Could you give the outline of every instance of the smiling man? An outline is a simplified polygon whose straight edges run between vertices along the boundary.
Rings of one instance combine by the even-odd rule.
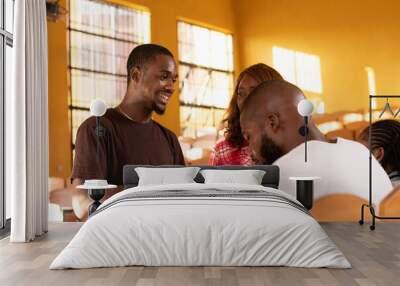
[[[74,186],[81,184],[87,179],[107,179],[109,184],[122,185],[122,176],[123,166],[127,164],[170,165],[184,165],[184,159],[179,143],[175,134],[152,119],[152,113],[163,114],[174,91],[174,84],[177,78],[176,64],[172,54],[169,50],[161,46],[153,44],[145,44],[138,46],[131,51],[127,63],[127,90],[121,103],[115,108],[108,109],[104,116],[100,118],[100,123],[104,130],[103,134],[98,138],[96,134],[96,119],[92,117],[83,122],[77,133],[74,162],[72,176]],[[91,201],[88,197],[86,191],[74,189],[73,200],[73,208],[76,215],[81,219],[87,215],[87,209]],[[97,143],[98,139],[99,149],[97,156]]]

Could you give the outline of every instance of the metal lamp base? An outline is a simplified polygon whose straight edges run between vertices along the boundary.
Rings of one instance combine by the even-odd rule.
[[[311,180],[297,180],[296,183],[296,194],[297,200],[303,204],[303,206],[309,210],[312,208],[313,204],[313,181]]]
[[[105,189],[89,189],[88,192],[89,197],[95,201],[89,206],[88,213],[90,217],[97,209],[101,204],[100,201],[104,196],[105,194]]]

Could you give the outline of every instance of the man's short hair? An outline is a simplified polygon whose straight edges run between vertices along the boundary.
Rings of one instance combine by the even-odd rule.
[[[154,44],[143,44],[135,47],[130,53],[127,62],[127,80],[129,84],[130,78],[130,74],[131,70],[135,67],[144,68],[146,64],[152,60],[158,55],[165,55],[174,58],[172,53],[166,48],[162,46]]]

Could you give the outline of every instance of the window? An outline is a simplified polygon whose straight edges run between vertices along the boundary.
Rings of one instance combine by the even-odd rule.
[[[6,123],[5,125],[6,100],[11,96],[13,87],[11,83],[12,82],[13,68],[14,65],[13,60],[13,52],[12,54],[13,42],[14,0],[0,0],[0,60],[1,64],[0,71],[0,119],[1,117],[0,126],[0,237],[4,232],[9,231],[9,227],[11,214],[11,195],[9,192],[10,188],[5,188],[5,173],[7,168],[5,168],[6,164],[5,157],[6,152],[5,147],[5,139]]]
[[[150,41],[150,14],[145,11],[115,5],[104,2],[89,0],[70,0],[69,32],[70,58],[69,64],[70,76],[70,94],[69,107],[71,111],[71,132],[72,146],[74,147],[77,129],[82,122],[90,116],[89,108],[92,100],[96,98],[102,98],[108,107],[112,107],[118,104],[124,95],[126,88],[126,61],[131,50],[136,46]]]
[[[233,58],[232,35],[191,24],[179,20],[178,25],[179,67],[180,104],[180,113],[181,135],[188,137],[196,137],[208,132],[211,128],[214,132],[223,118],[226,109],[233,91]]]
[[[286,80],[296,85],[305,90],[316,93],[322,93],[322,85],[320,67],[320,60],[318,56],[279,47],[273,47],[273,65],[282,75]]]
[[[320,61],[318,56],[275,46],[272,50],[274,67],[279,71],[286,80],[296,85],[303,90],[319,94],[322,94],[323,89],[321,80]],[[320,114],[325,113],[325,104],[321,97],[313,95],[310,99],[314,105],[314,111]]]

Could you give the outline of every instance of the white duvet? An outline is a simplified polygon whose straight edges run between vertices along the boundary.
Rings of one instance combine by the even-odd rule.
[[[106,201],[100,206],[99,211],[86,222],[72,240],[50,265],[50,269],[106,267],[126,266],[131,265],[160,266],[278,266],[351,268],[350,264],[320,226],[310,215],[291,205],[278,200],[249,197],[198,197],[146,198],[118,201],[123,197],[139,194],[136,192],[180,190],[207,192],[207,190],[228,191],[262,191],[298,202],[288,195],[278,190],[261,186],[230,184],[179,184],[173,185],[137,187],[120,192]]]

